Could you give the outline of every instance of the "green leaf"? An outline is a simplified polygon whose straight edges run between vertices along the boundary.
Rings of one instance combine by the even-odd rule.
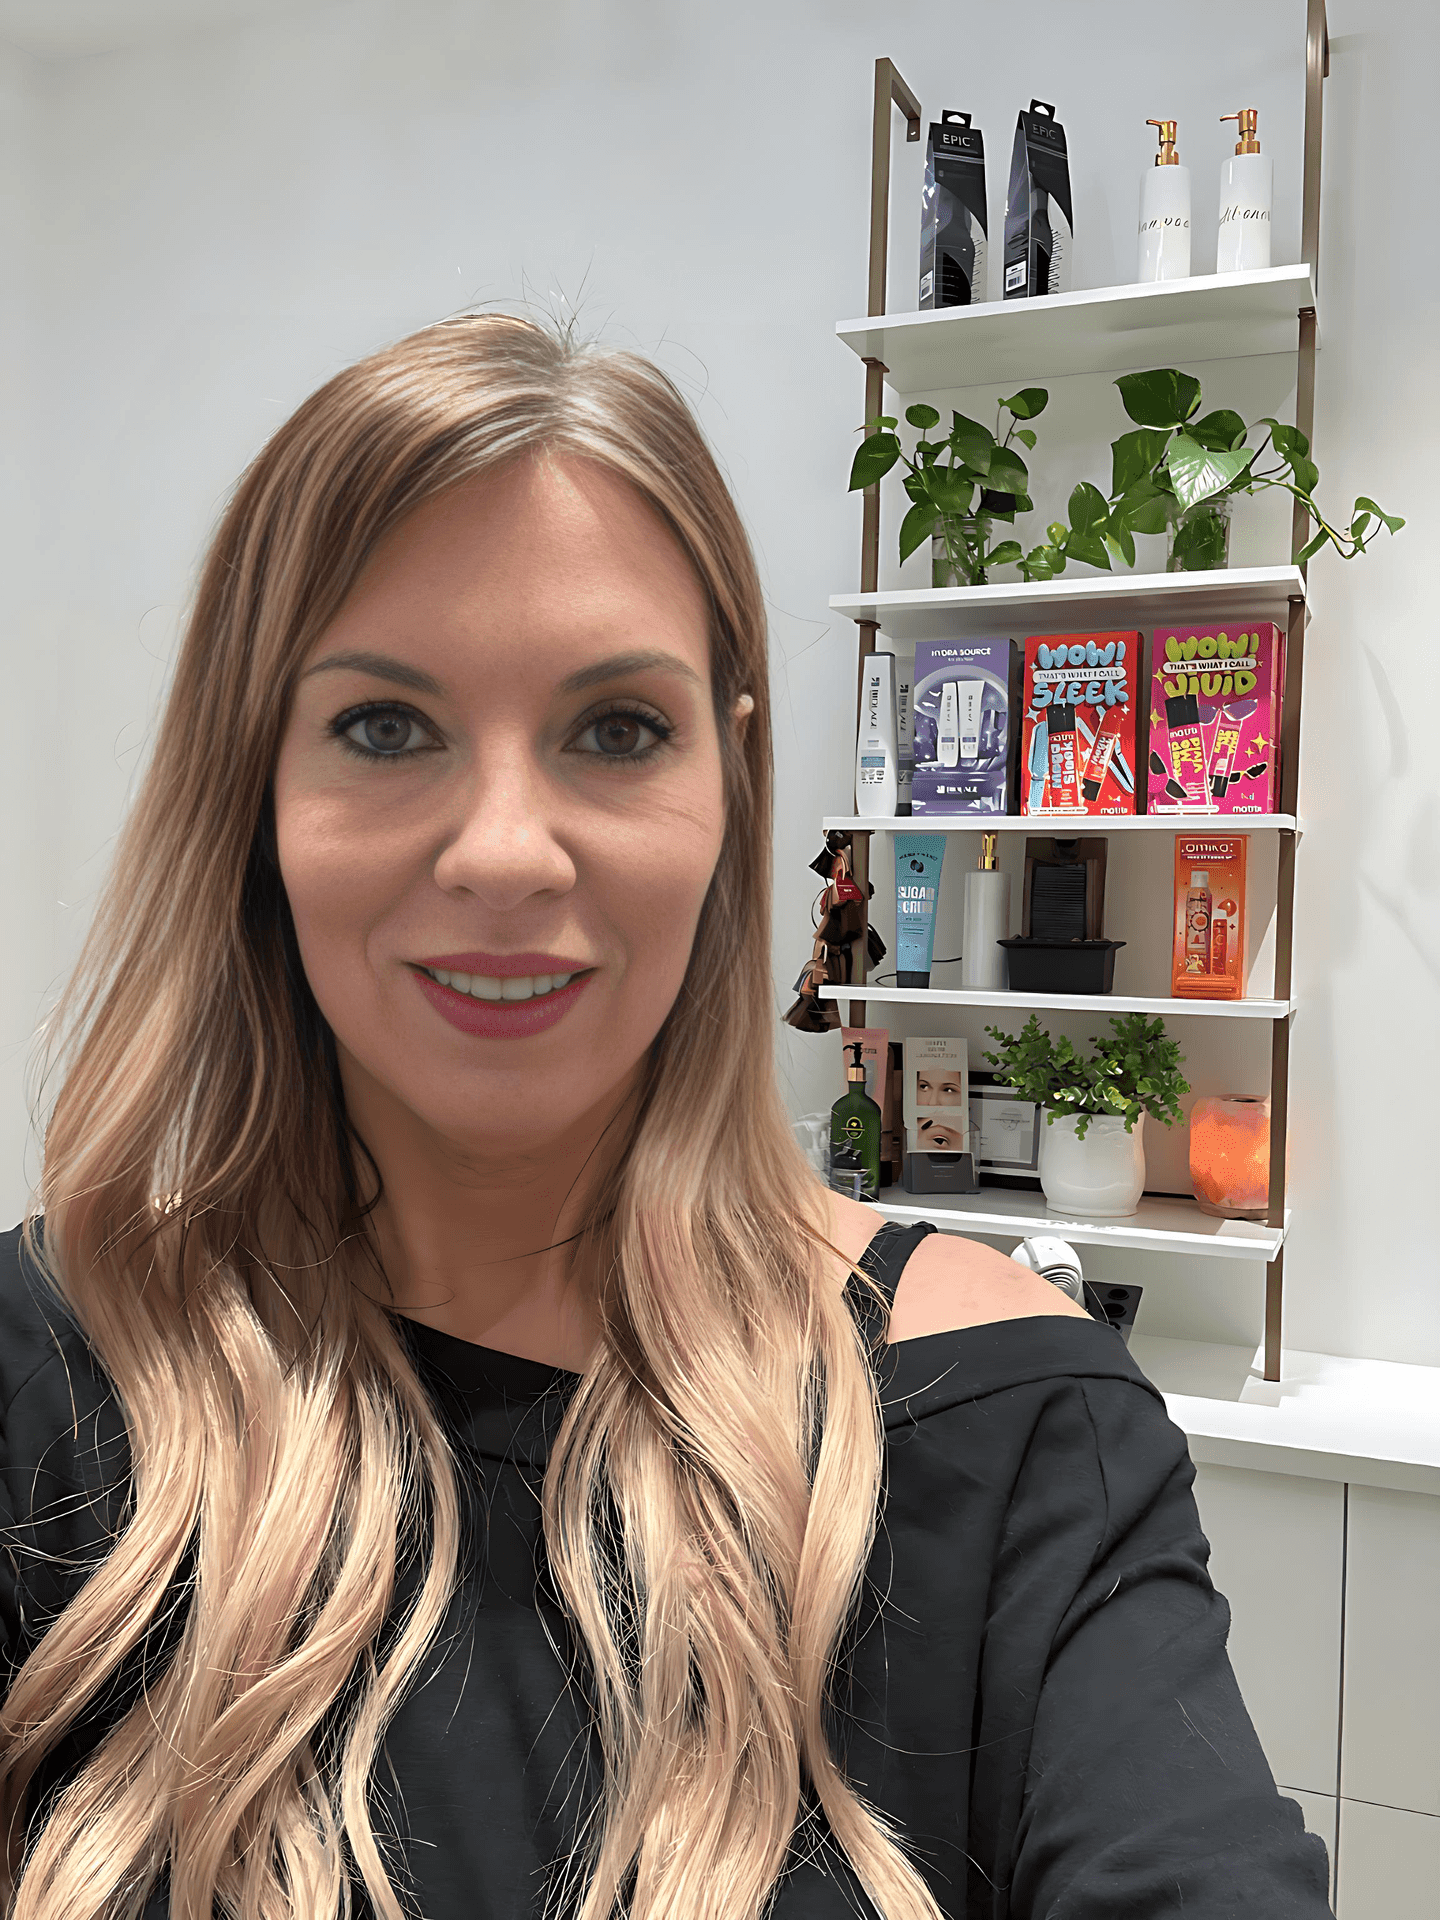
[[[1305,544],[1295,556],[1295,564],[1302,564],[1312,558],[1327,544],[1331,536],[1327,530],[1323,529]]]
[[[1065,571],[1065,556],[1052,546],[1040,545],[1032,549],[1020,562],[1022,574],[1029,581],[1045,580]]]
[[[925,403],[916,403],[906,409],[905,418],[909,424],[923,430],[936,426],[941,418],[939,411]]]
[[[1038,436],[1033,430],[1026,428],[1020,428],[1015,431],[1014,438],[1024,444],[1028,449],[1033,450],[1037,444]]]
[[[1073,534],[1069,549],[1074,552],[1073,533],[1088,533],[1099,529],[1106,522],[1108,507],[1104,497],[1092,483],[1081,482],[1073,490],[1070,496],[1068,506]]]
[[[1058,549],[1063,551],[1068,537],[1068,530],[1064,523],[1054,522],[1048,525],[1046,531],[1049,543]]]
[[[1112,443],[1112,499],[1125,494],[1137,481],[1150,474],[1163,458],[1170,436],[1168,429],[1140,428],[1122,435]]]
[[[1201,383],[1192,376],[1175,369],[1161,369],[1122,376],[1115,383],[1120,392],[1127,415],[1141,426],[1168,428],[1181,426],[1195,411],[1201,400]]]
[[[1007,399],[1001,399],[1000,405],[1010,411],[1016,418],[1029,419],[1036,417],[1043,411],[1048,403],[1048,391],[1037,387],[1024,389]]]
[[[1066,551],[1069,558],[1077,559],[1108,572],[1111,566],[1110,555],[1099,532],[1072,529],[1066,543]]]
[[[1000,542],[985,556],[985,565],[1001,565],[1019,561],[1022,555],[1021,542],[1011,539]]]
[[[958,459],[980,476],[988,475],[992,455],[996,447],[994,435],[984,426],[955,411],[952,415],[952,427],[948,442],[954,449]]]
[[[1158,534],[1165,531],[1170,522],[1174,493],[1157,485],[1154,480],[1147,477],[1134,485],[1111,509],[1110,526],[1118,535],[1122,530],[1129,533]]]
[[[928,470],[907,472],[902,482],[903,488],[911,500],[917,504],[929,499],[929,485]]]
[[[1289,461],[1294,484],[1305,494],[1312,495],[1319,482],[1319,471],[1315,463],[1305,456],[1293,456]]]
[[[1029,478],[1027,466],[1020,456],[1011,450],[997,447],[991,457],[987,474],[987,484],[995,490],[1013,493],[1022,493],[1028,490]]]
[[[962,516],[970,512],[976,484],[961,472],[938,467],[927,474],[927,496],[940,512],[954,516]]]
[[[932,534],[940,516],[938,510],[930,503],[918,503],[910,508],[902,521],[899,534],[899,555],[902,562],[918,549]]]
[[[1231,451],[1243,446],[1248,429],[1240,415],[1232,410],[1222,409],[1212,412],[1187,427],[1187,433],[1204,447],[1216,451]]]
[[[1258,423],[1270,429],[1272,443],[1279,454],[1287,460],[1308,457],[1310,450],[1309,439],[1297,428],[1267,416]]]
[[[1205,448],[1185,433],[1178,433],[1172,441],[1166,455],[1166,465],[1175,489],[1175,495],[1182,509],[1231,488],[1249,466],[1252,456],[1248,450],[1217,452]]]
[[[1136,552],[1134,538],[1128,529],[1122,527],[1105,532],[1102,537],[1113,561],[1123,560],[1127,566],[1134,567],[1136,563]]]
[[[1355,510],[1365,510],[1375,515],[1393,535],[1404,527],[1406,523],[1404,518],[1387,514],[1372,500],[1364,496],[1356,497]]]
[[[849,490],[858,490],[877,483],[894,466],[901,456],[900,443],[895,433],[882,431],[871,435],[862,441],[855,454],[849,484]]]

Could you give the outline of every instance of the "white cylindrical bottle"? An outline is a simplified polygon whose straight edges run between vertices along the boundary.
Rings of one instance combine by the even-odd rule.
[[[1191,272],[1191,185],[1189,169],[1180,164],[1176,144],[1177,121],[1152,119],[1146,122],[1159,130],[1160,149],[1151,168],[1142,177],[1138,230],[1137,281],[1146,282],[1188,278]]]
[[[1010,877],[997,869],[997,834],[983,834],[980,867],[964,875],[961,945],[962,961],[962,987],[1005,990],[1008,985],[1008,953],[998,942],[1009,935]]]
[[[1257,132],[1258,110],[1250,107],[1220,118],[1237,122],[1240,136],[1233,155],[1222,164],[1217,249],[1217,272],[1222,274],[1267,268],[1271,265],[1273,159],[1261,153]]]
[[[865,658],[861,692],[861,710],[857,738],[855,777],[856,812],[861,817],[893,817],[896,813],[898,793],[898,759],[894,656],[887,652],[875,652]]]

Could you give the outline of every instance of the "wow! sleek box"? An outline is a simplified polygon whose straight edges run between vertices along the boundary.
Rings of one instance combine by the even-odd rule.
[[[913,685],[914,759],[912,815],[1008,813],[1015,811],[1011,751],[1019,689],[1018,657],[1013,642],[1009,638],[916,644]]]
[[[1203,627],[1155,629],[1152,649],[1148,810],[1152,814],[1264,814],[1279,809],[1279,759],[1285,665],[1285,630],[1270,622],[1231,622]]]
[[[1132,814],[1136,812],[1135,771],[1135,708],[1142,635],[1129,631],[1032,637],[1024,641],[1024,722],[1019,774],[1023,815],[1077,817]]]

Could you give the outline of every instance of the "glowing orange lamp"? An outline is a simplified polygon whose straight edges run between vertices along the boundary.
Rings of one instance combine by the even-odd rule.
[[[1262,1219],[1268,1214],[1271,1104],[1269,1098],[1242,1096],[1207,1096],[1196,1101],[1191,1114],[1189,1142],[1191,1186],[1200,1209],[1212,1215],[1242,1219]]]

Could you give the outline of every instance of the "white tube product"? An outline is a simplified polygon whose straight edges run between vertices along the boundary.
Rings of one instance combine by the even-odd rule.
[[[1273,159],[1261,153],[1257,132],[1258,109],[1248,108],[1220,118],[1238,122],[1239,137],[1234,154],[1222,164],[1217,252],[1217,273],[1228,273],[1269,268],[1271,261]]]
[[[855,787],[856,810],[859,817],[895,817],[898,797],[898,759],[894,656],[887,652],[875,652],[866,657],[861,692],[861,713],[857,737]]]
[[[1186,278],[1191,274],[1191,183],[1189,169],[1180,164],[1176,144],[1177,122],[1173,120],[1150,120],[1146,123],[1159,129],[1159,150],[1152,165],[1142,177],[1138,229],[1137,282],[1150,282]]]
[[[996,834],[983,834],[979,868],[964,874],[961,944],[962,962],[962,986],[992,990],[1008,988],[1008,953],[998,942],[1008,936],[1010,912],[1010,877],[998,871]]]
[[[956,682],[948,680],[942,683],[937,725],[936,757],[938,766],[953,768],[958,765],[960,756],[960,704],[959,689]]]
[[[913,659],[902,660],[897,657],[895,664],[897,733],[897,815],[911,815],[915,756],[913,689],[914,672]]]
[[[960,764],[973,765],[979,758],[980,729],[984,711],[985,683],[977,678],[956,682],[958,750]]]

